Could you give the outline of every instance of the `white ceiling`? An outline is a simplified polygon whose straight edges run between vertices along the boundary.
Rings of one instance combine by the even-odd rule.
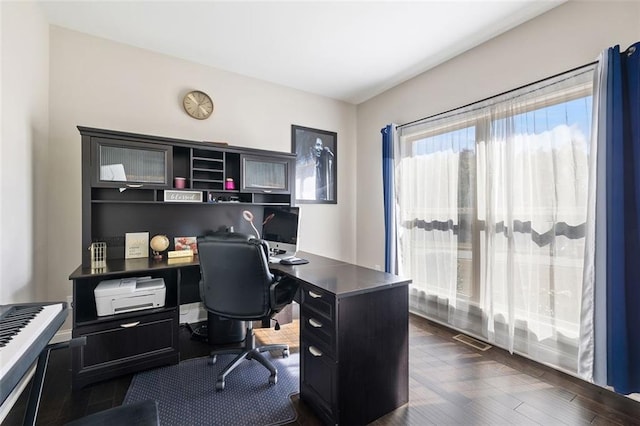
[[[267,81],[356,104],[360,103],[560,4],[566,0],[508,0],[486,1],[481,0],[403,1],[145,1],[45,1],[39,2],[51,24]]]

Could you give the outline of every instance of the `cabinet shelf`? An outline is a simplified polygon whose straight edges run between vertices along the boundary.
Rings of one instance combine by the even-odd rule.
[[[162,204],[166,203],[162,201],[148,200],[92,200],[91,203],[94,204],[157,204],[162,203]]]
[[[198,182],[215,183],[219,183],[221,184],[225,181],[218,179],[204,179],[200,178],[198,179],[194,179],[194,182]]]
[[[194,148],[192,152],[193,159],[214,160],[224,161],[224,151],[199,149]]]
[[[195,171],[215,172],[223,173],[223,170],[198,167],[193,167],[192,170]]]
[[[224,167],[224,162],[218,161],[213,162],[209,160],[197,159],[193,159],[193,169],[215,170],[219,171],[223,171]]]
[[[222,159],[215,158],[211,158],[195,156],[193,158],[194,162],[196,160],[208,162],[222,163],[225,161]]]

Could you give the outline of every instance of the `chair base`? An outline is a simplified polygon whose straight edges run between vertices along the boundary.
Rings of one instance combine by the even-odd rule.
[[[277,384],[277,369],[263,354],[263,352],[281,350],[283,358],[289,357],[289,346],[285,344],[274,344],[255,347],[255,336],[251,322],[248,322],[244,343],[244,347],[238,348],[214,350],[210,354],[210,358],[209,364],[211,365],[216,363],[218,355],[229,354],[239,354],[218,374],[215,386],[217,392],[224,389],[226,376],[245,360],[250,360],[254,359],[261,363],[266,369],[270,371],[269,384]]]

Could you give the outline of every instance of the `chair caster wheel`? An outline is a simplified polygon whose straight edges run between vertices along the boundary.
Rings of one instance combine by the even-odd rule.
[[[208,365],[212,365],[216,363],[217,359],[217,356],[215,355],[213,356],[211,356],[208,361]]]
[[[223,390],[225,386],[225,382],[222,380],[217,380],[215,386],[216,391],[221,391]]]
[[[288,349],[284,349],[282,352],[282,358],[286,358],[289,357],[290,353]]]
[[[277,375],[271,375],[269,378],[269,383],[273,385],[275,385],[277,382]]]

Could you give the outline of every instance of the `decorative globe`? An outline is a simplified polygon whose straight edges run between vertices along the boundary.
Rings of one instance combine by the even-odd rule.
[[[169,238],[165,235],[155,235],[150,242],[150,246],[153,252],[155,260],[163,258],[161,252],[165,251],[169,246]]]

